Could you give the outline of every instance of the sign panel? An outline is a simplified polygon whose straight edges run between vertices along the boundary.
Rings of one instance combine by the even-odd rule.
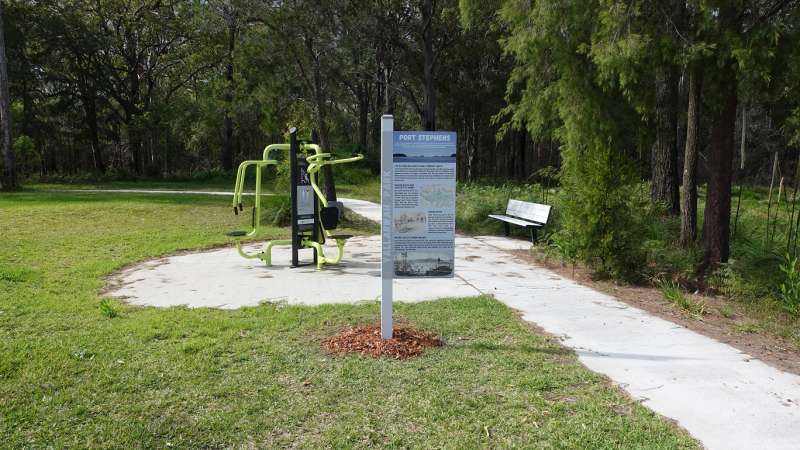
[[[392,142],[392,241],[393,273],[395,277],[453,277],[454,265],[455,200],[456,192],[456,132],[394,131]]]
[[[313,191],[307,171],[308,163],[304,161],[300,160],[297,164],[296,196],[297,202],[295,220],[297,221],[298,231],[302,231],[313,230],[314,226],[315,206],[315,200]]]

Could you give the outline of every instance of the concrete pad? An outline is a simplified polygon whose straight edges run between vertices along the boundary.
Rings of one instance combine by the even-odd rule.
[[[291,254],[289,245],[273,248],[273,266],[269,267],[259,260],[244,259],[231,247],[210,251],[165,257],[128,268],[112,278],[112,285],[119,285],[109,292],[110,296],[124,299],[134,305],[164,307],[183,305],[193,307],[237,308],[256,305],[263,301],[278,301],[290,304],[318,305],[328,303],[351,303],[378,299],[380,292],[380,236],[350,238],[346,247],[344,261],[338,265],[331,265],[318,272],[314,266],[290,268]],[[481,295],[478,291],[459,277],[448,279],[398,280],[395,286],[395,297],[398,301],[413,302],[442,298]],[[305,249],[301,254],[301,260],[311,261],[311,252]],[[248,251],[255,252],[261,244],[246,246]],[[327,250],[331,255],[337,250],[331,245]]]

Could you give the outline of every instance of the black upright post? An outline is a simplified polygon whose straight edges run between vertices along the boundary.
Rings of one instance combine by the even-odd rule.
[[[320,214],[319,210],[320,206],[320,202],[316,198],[315,194],[315,225],[312,233],[312,237],[314,241],[319,242],[325,242],[320,237],[322,233],[320,228],[321,224],[319,216]],[[316,129],[312,129],[311,134],[311,140],[312,144],[319,144],[319,138]],[[313,261],[316,266],[318,260],[318,256],[315,248],[313,251]],[[317,173],[318,180],[322,173]]]
[[[292,267],[297,267],[299,264],[299,257],[298,253],[300,242],[299,229],[297,221],[298,189],[297,190],[299,176],[297,162],[297,153],[299,148],[297,137],[297,129],[293,126],[290,130],[290,172],[291,220],[292,246]]]

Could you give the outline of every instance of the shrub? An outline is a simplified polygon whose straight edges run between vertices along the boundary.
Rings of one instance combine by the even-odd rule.
[[[635,171],[626,157],[608,145],[594,145],[590,148],[576,149],[572,148],[564,150],[561,180],[564,189],[562,202],[564,206],[563,219],[565,236],[568,236],[577,258],[586,262],[599,273],[617,278],[630,279],[640,277],[638,270],[643,266],[644,256],[642,245],[644,234],[642,206],[635,195],[636,185]]]
[[[672,281],[664,280],[660,280],[658,284],[663,296],[671,303],[684,311],[694,318],[699,319],[707,313],[705,302],[695,302],[686,296],[678,284]]]
[[[99,309],[102,315],[108,318],[114,318],[119,315],[115,305],[110,299],[103,299],[99,304]]]
[[[787,253],[784,258],[784,262],[780,265],[780,269],[784,276],[784,280],[780,286],[781,298],[784,309],[793,314],[800,312],[800,272],[797,267],[798,257],[792,257]]]

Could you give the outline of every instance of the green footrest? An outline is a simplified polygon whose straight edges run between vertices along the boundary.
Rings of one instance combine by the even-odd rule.
[[[246,231],[236,230],[238,231],[234,231],[226,232],[225,235],[229,237],[240,237],[248,235]]]

